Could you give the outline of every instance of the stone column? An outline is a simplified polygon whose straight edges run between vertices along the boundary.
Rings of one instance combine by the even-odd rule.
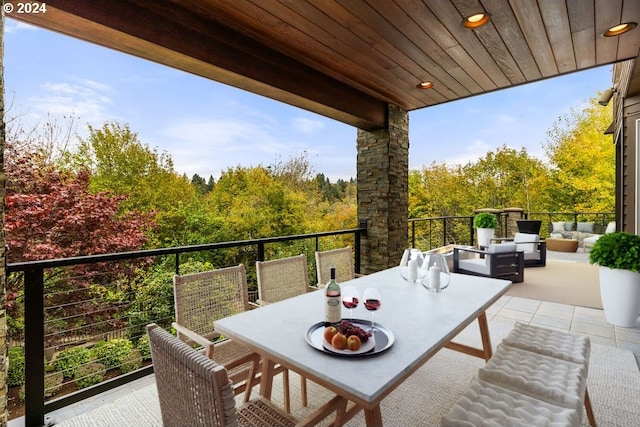
[[[363,238],[361,250],[361,269],[364,274],[379,271],[398,264],[408,243],[408,151],[409,147],[408,126],[408,113],[396,106],[388,105],[388,128],[370,132],[359,129],[357,135],[357,201],[359,222],[366,221],[368,230],[367,236]]]
[[[6,285],[5,274],[6,254],[4,248],[7,246],[4,238],[4,233],[0,233],[0,426],[6,426],[8,422],[8,409],[7,405],[8,399],[7,372],[8,368],[7,347],[8,342],[7,337],[6,308]],[[4,37],[4,12],[0,12],[0,124],[0,195],[1,199],[0,210],[0,228],[4,229],[5,176],[4,169],[5,125],[4,88],[4,68],[3,64],[4,52],[3,35]]]

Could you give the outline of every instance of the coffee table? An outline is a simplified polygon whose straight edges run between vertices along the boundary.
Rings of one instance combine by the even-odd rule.
[[[485,311],[511,287],[510,281],[456,274],[452,274],[449,287],[441,293],[431,293],[420,285],[410,284],[401,278],[400,269],[396,267],[342,283],[356,286],[362,298],[365,288],[371,286],[381,288],[382,308],[375,313],[375,320],[394,334],[395,342],[385,351],[370,357],[355,357],[331,355],[310,346],[304,338],[309,327],[323,319],[324,294],[320,291],[312,292],[216,321],[215,326],[217,331],[251,348],[264,358],[260,392],[263,397],[270,398],[271,394],[274,364],[280,364],[336,393],[342,400],[354,402],[335,424],[340,425],[347,421],[360,410],[364,410],[367,426],[383,425],[380,407],[382,400],[443,347],[467,353],[487,360],[491,357],[492,351]],[[477,318],[484,347],[474,348],[453,342],[453,338]],[[354,318],[371,319],[361,303],[353,312]]]

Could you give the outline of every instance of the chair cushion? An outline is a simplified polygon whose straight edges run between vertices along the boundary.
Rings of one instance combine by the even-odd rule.
[[[613,222],[609,222],[605,230],[605,234],[615,232],[616,228],[616,224],[614,220]]]
[[[459,268],[468,271],[485,275],[490,275],[490,267],[488,261],[487,263],[488,258],[484,258],[462,259],[459,260]]]
[[[540,239],[538,234],[534,234],[522,233],[517,232],[514,237],[513,242],[517,244],[517,250],[524,251],[525,253],[532,252],[536,251],[537,241],[538,243]]]
[[[488,246],[487,253],[503,253],[512,252],[516,251],[517,247],[515,243],[502,243],[500,244],[491,244]]]

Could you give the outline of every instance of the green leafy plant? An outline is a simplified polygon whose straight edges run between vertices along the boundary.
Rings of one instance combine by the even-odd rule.
[[[494,229],[498,227],[498,221],[496,215],[492,213],[488,212],[481,212],[475,216],[473,221],[474,227],[479,228],[489,228]]]
[[[85,388],[99,383],[103,381],[104,379],[106,369],[104,365],[100,363],[94,362],[82,366],[78,368],[75,372],[74,377],[75,384],[80,388]]]
[[[67,378],[72,378],[79,367],[86,364],[90,361],[91,355],[90,351],[84,347],[73,347],[62,351],[56,357],[53,364],[55,371],[60,372]]]
[[[143,360],[151,360],[151,352],[148,335],[144,334],[139,340],[136,347],[140,354]]]
[[[25,380],[25,360],[24,351],[22,347],[11,347],[8,352],[9,364],[7,376],[7,385],[12,386],[18,386],[24,384]]]
[[[635,272],[640,272],[640,236],[626,232],[616,232],[603,235],[597,239],[591,250],[589,258],[590,263],[613,269],[620,269],[629,270]]]
[[[136,370],[140,368],[142,364],[142,356],[140,352],[136,347],[130,353],[128,358],[120,365],[120,371],[124,374]]]
[[[92,349],[93,356],[108,369],[116,368],[125,363],[130,356],[134,346],[130,340],[117,338],[107,341],[103,341],[96,344]]]

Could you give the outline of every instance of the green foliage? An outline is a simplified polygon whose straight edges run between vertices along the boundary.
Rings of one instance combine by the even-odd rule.
[[[609,268],[629,270],[635,272],[640,272],[640,236],[626,232],[615,232],[605,234],[598,238],[592,248],[589,257],[590,263]]]
[[[142,364],[142,356],[140,352],[137,348],[133,348],[129,355],[120,366],[120,371],[124,374],[136,370],[140,368]]]
[[[142,358],[142,360],[151,360],[151,352],[150,347],[149,338],[147,334],[144,334],[139,340],[136,347]]]
[[[56,357],[53,364],[54,370],[62,373],[65,377],[70,378],[74,376],[76,370],[89,362],[91,358],[91,354],[90,350],[84,347],[77,346],[61,351]]]
[[[130,340],[118,338],[107,341],[102,341],[96,344],[91,350],[92,356],[107,369],[116,368],[125,363],[130,357],[134,347],[132,342]]]
[[[548,142],[544,147],[550,162],[550,179],[546,188],[547,204],[547,211],[581,211],[586,212],[613,211],[615,202],[615,146],[612,142],[611,136],[603,134],[603,130],[609,126],[612,120],[612,102],[606,108],[597,103],[598,96],[590,99],[587,107],[573,108],[569,114],[559,118],[548,132]]]
[[[11,347],[8,351],[9,364],[7,376],[7,386],[16,386],[24,384],[25,380],[25,362],[24,349],[21,347]]]
[[[492,228],[494,229],[498,227],[498,223],[496,215],[492,213],[488,212],[481,212],[475,216],[473,221],[474,227],[479,228]]]
[[[103,364],[97,362],[93,362],[82,366],[77,369],[74,375],[74,381],[78,388],[82,389],[99,383],[103,381],[105,376],[106,368]]]
[[[45,374],[44,381],[44,389],[45,387],[44,394],[45,398],[51,397],[58,393],[62,387],[62,384],[64,379],[64,375],[60,372],[49,373]]]

